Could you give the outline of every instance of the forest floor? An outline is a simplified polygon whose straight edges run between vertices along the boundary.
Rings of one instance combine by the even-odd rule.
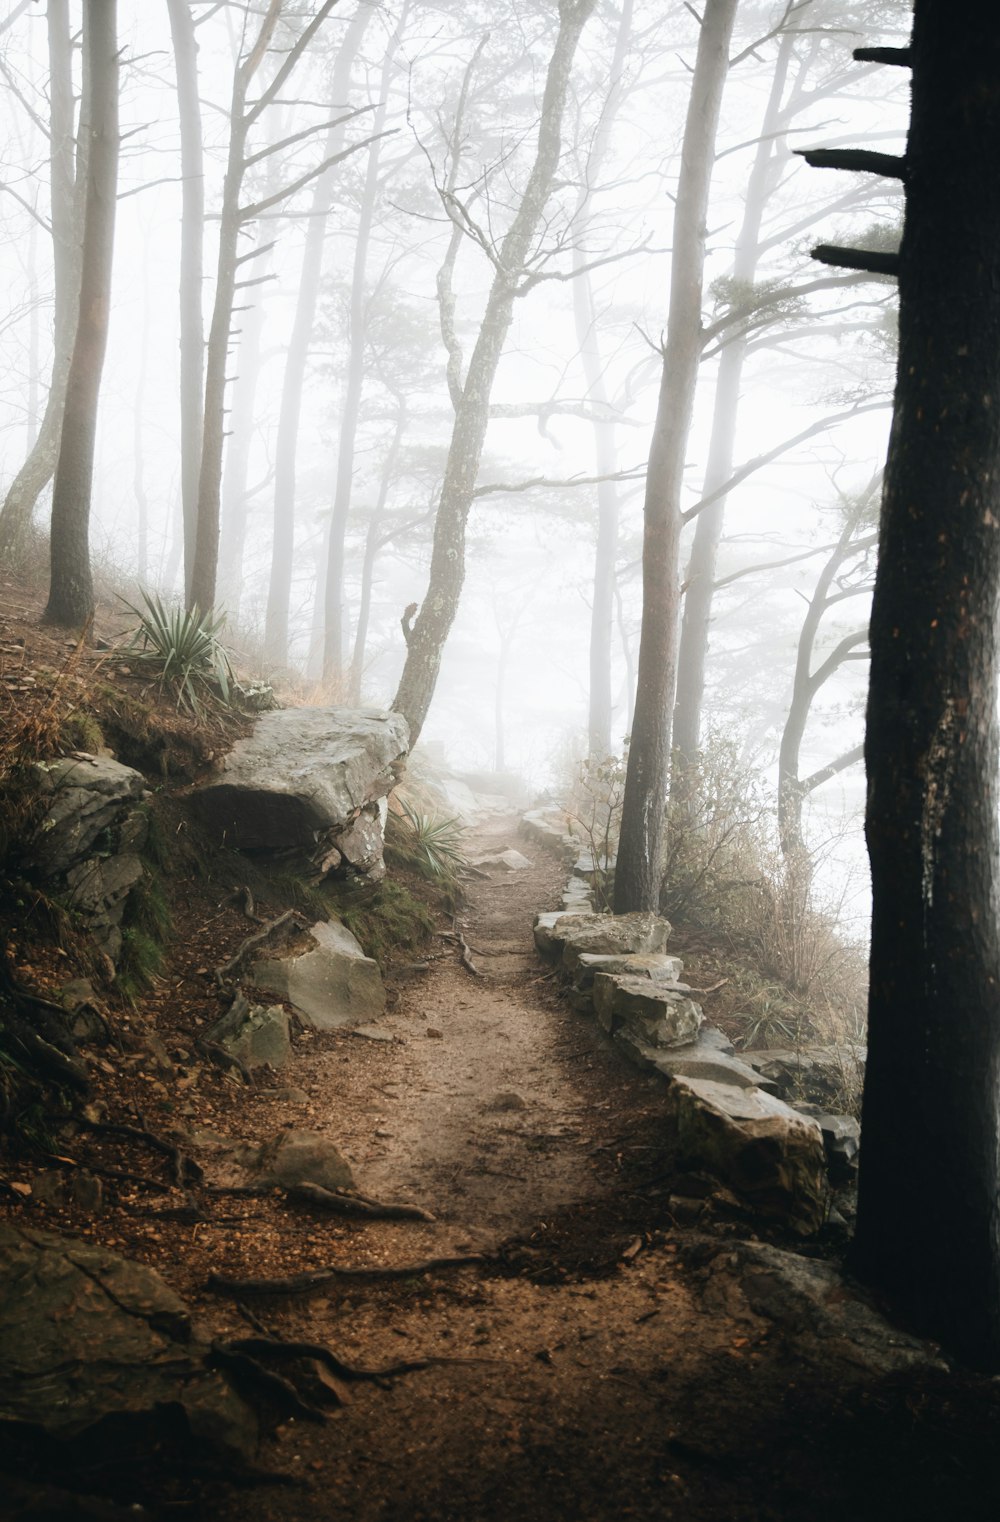
[[[464,842],[470,859],[516,845],[533,861],[530,869],[473,876],[459,922],[478,974],[463,966],[445,924],[430,953],[389,978],[389,1009],[371,1035],[300,1033],[291,1064],[250,1090],[196,1055],[195,1036],[219,1010],[211,974],[253,929],[217,882],[186,873],[180,833],[171,888],[174,922],[168,962],[153,989],[130,1009],[105,996],[120,1046],[94,1062],[100,1113],[181,1140],[262,1139],[289,1125],[319,1131],[346,1156],[365,1195],[421,1204],[435,1219],[349,1222],[279,1196],[198,1199],[200,1220],[142,1140],[71,1129],[48,1164],[163,1177],[158,1189],[106,1181],[102,1210],[44,1203],[30,1192],[39,1160],[4,1155],[0,1213],[17,1222],[87,1237],[155,1267],[190,1304],[211,1337],[245,1336],[251,1327],[288,1340],[323,1344],[353,1366],[424,1365],[382,1380],[337,1386],[344,1403],[321,1422],[274,1417],[258,1460],[281,1484],[179,1478],[159,1495],[137,1486],[150,1514],[242,1522],[564,1522],[633,1518],[648,1522],[861,1522],[896,1518],[975,1522],[1000,1515],[1000,1382],[929,1361],[889,1373],[873,1369],[850,1340],[818,1327],[791,1301],[753,1312],[739,1285],[738,1250],[761,1237],[798,1252],[819,1252],[735,1217],[692,1226],[673,1218],[663,1082],[632,1069],[593,1022],[573,1012],[532,947],[533,914],[558,904],[565,869],[541,849],[519,840],[515,816],[482,823]],[[406,1268],[406,1276],[332,1279],[307,1294],[220,1293],[210,1275],[245,1280],[351,1266]],[[20,976],[54,989],[72,957],[16,934],[9,949]],[[424,1272],[415,1265],[450,1256],[472,1260]],[[27,621],[5,631],[16,655]]]

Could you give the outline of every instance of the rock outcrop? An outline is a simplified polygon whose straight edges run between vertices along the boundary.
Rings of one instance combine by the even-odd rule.
[[[179,1440],[244,1462],[253,1457],[258,1439],[255,1415],[211,1363],[211,1349],[197,1337],[186,1307],[154,1270],[81,1240],[0,1224],[0,1390],[0,1423],[28,1443],[46,1441],[50,1456],[85,1457],[89,1468],[109,1461],[134,1463]]]
[[[109,758],[79,753],[37,764],[40,789],[48,806],[29,846],[30,866],[43,881],[63,886],[67,902],[80,917],[100,949],[117,962],[122,947],[122,921],[129,894],[144,875],[140,854],[147,839],[148,821],[140,803],[147,794],[146,780],[136,771]]]
[[[250,735],[238,741],[209,778],[190,793],[190,804],[213,834],[237,849],[253,851],[301,851],[329,870],[346,862],[357,871],[378,876],[382,868],[382,821],[377,803],[391,791],[408,750],[408,730],[402,715],[373,709],[301,708],[275,710],[259,716]]]

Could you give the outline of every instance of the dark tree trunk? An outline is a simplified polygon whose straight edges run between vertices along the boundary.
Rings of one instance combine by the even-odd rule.
[[[660,392],[649,461],[644,508],[643,573],[643,607],[636,690],[615,881],[614,911],[658,910],[678,637],[679,567],[683,471],[701,351],[701,309],[708,200],[718,124],[737,0],[706,0],[686,122],[675,213],[669,313]]]
[[[912,42],[913,96],[907,152],[906,219],[899,259],[900,352],[871,631],[872,664],[866,747],[869,792],[867,831],[873,881],[870,1019],[855,1269],[887,1294],[913,1324],[977,1366],[1000,1371],[1000,946],[998,939],[997,615],[1000,586],[1000,180],[1000,29],[992,6],[965,7],[960,18],[944,0],[916,0]]]
[[[269,662],[284,668],[288,659],[288,630],[293,562],[296,503],[296,464],[303,392],[319,294],[327,226],[337,181],[332,167],[316,180],[309,216],[294,318],[285,368],[275,450],[273,545],[265,625],[265,655]],[[349,102],[352,67],[375,6],[363,3],[349,25],[337,54],[331,85],[331,99],[336,107]],[[334,158],[343,149],[346,121],[340,121],[328,130],[324,158]]]
[[[185,600],[191,597],[196,534],[198,494],[203,427],[204,383],[204,332],[203,309],[204,177],[201,113],[198,83],[197,50],[192,12],[187,0],[166,0],[175,60],[181,156],[182,204],[179,286],[180,318],[180,391],[181,503],[184,555]]]
[[[50,547],[51,579],[43,622],[81,628],[92,615],[94,603],[89,550],[89,523],[99,395],[109,322],[119,146],[116,0],[87,0],[83,14],[85,60],[87,168],[78,326],[69,369],[53,495]]]
[[[0,553],[15,553],[25,540],[37,501],[54,474],[59,448],[68,375],[78,319],[87,146],[85,124],[81,120],[79,147],[75,144],[71,38],[68,0],[47,0],[50,125],[50,198],[54,264],[53,365],[47,402],[39,429],[25,460],[9,488],[0,515]]]
[[[511,322],[517,283],[543,218],[560,159],[562,121],[573,58],[582,31],[597,0],[561,0],[559,30],[546,77],[535,161],[517,211],[499,250],[497,268],[460,397],[456,397],[456,413],[436,517],[428,589],[409,637],[404,668],[392,707],[408,720],[411,748],[417,741],[431,703],[448,634],[457,612],[464,578],[466,528],[489,419],[490,394]]]

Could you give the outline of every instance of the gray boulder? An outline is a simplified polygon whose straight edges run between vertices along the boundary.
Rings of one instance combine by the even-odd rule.
[[[348,829],[336,835],[333,840],[333,850],[358,873],[378,882],[385,874],[383,855],[384,839],[382,821],[376,805],[366,805],[351,823]]]
[[[573,985],[575,990],[582,993],[593,988],[595,974],[599,972],[649,978],[654,983],[666,985],[677,984],[683,971],[683,964],[680,958],[660,953],[621,955],[582,953],[577,958]],[[680,991],[689,991],[684,987]]]
[[[658,914],[636,912],[623,915],[576,915],[560,922],[556,934],[563,942],[562,964],[565,971],[574,973],[582,953],[614,955],[658,953],[664,951],[671,929],[670,923]]]
[[[599,972],[594,976],[593,999],[598,1022],[612,1035],[623,1027],[650,1047],[678,1047],[693,1041],[703,1020],[701,1007],[683,994],[661,986],[649,978]]]
[[[237,1160],[246,1171],[249,1181],[260,1187],[288,1188],[303,1184],[312,1184],[332,1191],[355,1188],[351,1167],[332,1143],[317,1133],[307,1130],[285,1129],[255,1148],[247,1144],[238,1151]]]
[[[213,776],[194,790],[191,802],[210,828],[238,849],[312,849],[320,838],[330,838],[345,831],[366,805],[388,794],[396,780],[408,746],[408,728],[401,715],[374,709],[301,708],[275,710],[258,717],[252,733],[238,742],[221,763]]]
[[[134,807],[147,790],[142,774],[111,759],[77,753],[56,760],[38,763],[36,771],[42,793],[49,802],[32,844],[32,863],[44,877],[64,875],[74,865],[91,855],[96,844],[103,847],[97,854],[107,855],[115,841],[101,839],[112,833],[119,835],[124,822],[129,820],[128,840],[122,843],[131,851],[138,851],[144,842],[145,822]]]
[[[705,1079],[742,1088],[769,1088],[766,1080],[762,1080],[752,1067],[735,1054],[723,1034],[711,1027],[702,1027],[694,1043],[655,1054],[653,1065],[667,1078],[681,1077]]]
[[[760,1089],[738,1087],[709,1080],[675,1075],[667,1092],[669,1124],[681,1166],[709,1173],[732,1190],[755,1213],[780,1221],[803,1236],[816,1232],[824,1221],[827,1201],[826,1161],[820,1125]]]
[[[386,996],[378,964],[366,956],[354,936],[339,921],[317,922],[310,928],[305,948],[299,942],[284,954],[258,962],[251,967],[250,976],[255,986],[289,1002],[304,1021],[315,1029],[327,1030],[368,1024],[385,1011]]]
[[[204,1032],[207,1040],[221,1047],[251,1070],[265,1065],[281,1068],[291,1057],[290,1016],[281,1005],[264,1006],[250,1003],[240,995],[228,1011]]]
[[[0,1224],[0,1392],[0,1421],[29,1441],[39,1437],[85,1450],[88,1463],[153,1454],[184,1426],[195,1441],[247,1462],[253,1456],[258,1438],[254,1416],[220,1372],[210,1367],[210,1348],[196,1337],[187,1308],[155,1271],[103,1248],[61,1236]]]

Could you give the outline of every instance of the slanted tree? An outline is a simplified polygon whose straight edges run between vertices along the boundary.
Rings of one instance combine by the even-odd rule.
[[[873,890],[869,1028],[858,1217],[852,1264],[861,1276],[887,1294],[912,1324],[978,1367],[1000,1372],[1000,839],[998,832],[997,616],[1000,599],[1000,271],[1000,28],[991,6],[954,7],[945,0],[916,0],[909,49],[873,51],[881,62],[912,67],[912,107],[905,157],[895,172],[905,175],[905,223],[897,261],[900,307],[897,387],[882,511],[880,552],[870,629],[871,673],[866,742],[868,781],[867,833]],[[825,247],[825,256],[850,267],[852,251]]]
[[[116,0],[88,0],[84,8],[84,129],[88,139],[86,185],[78,321],[66,387],[59,452],[53,491],[50,545],[50,586],[43,622],[81,628],[93,614],[94,598],[89,548],[89,525],[99,397],[109,324],[119,148],[117,10]]]
[[[53,248],[53,359],[49,391],[41,423],[25,460],[10,485],[0,513],[0,552],[12,553],[24,542],[38,498],[53,476],[58,456],[67,383],[78,317],[84,202],[89,135],[83,122],[76,138],[69,0],[48,0],[46,17],[49,67],[50,213]],[[11,23],[24,7],[9,18]]]
[[[571,68],[581,34],[597,0],[559,0],[559,25],[547,70],[534,161],[516,210],[499,247],[487,249],[495,269],[482,320],[459,396],[453,391],[455,417],[436,516],[428,587],[417,617],[407,631],[407,655],[392,707],[407,719],[412,746],[417,741],[431,703],[448,634],[456,617],[464,579],[466,527],[489,420],[491,391],[512,319],[515,300],[532,286],[527,267],[554,185],[562,152],[562,122]],[[476,225],[453,197],[446,203],[451,217]]]
[[[649,461],[644,506],[643,571],[643,607],[636,689],[615,882],[614,907],[616,913],[658,909],[670,754],[671,710],[674,696],[679,602],[679,566],[683,472],[702,345],[702,299],[708,200],[723,91],[729,67],[729,48],[736,12],[736,0],[706,0],[686,120],[675,209],[670,299],[659,398]]]

